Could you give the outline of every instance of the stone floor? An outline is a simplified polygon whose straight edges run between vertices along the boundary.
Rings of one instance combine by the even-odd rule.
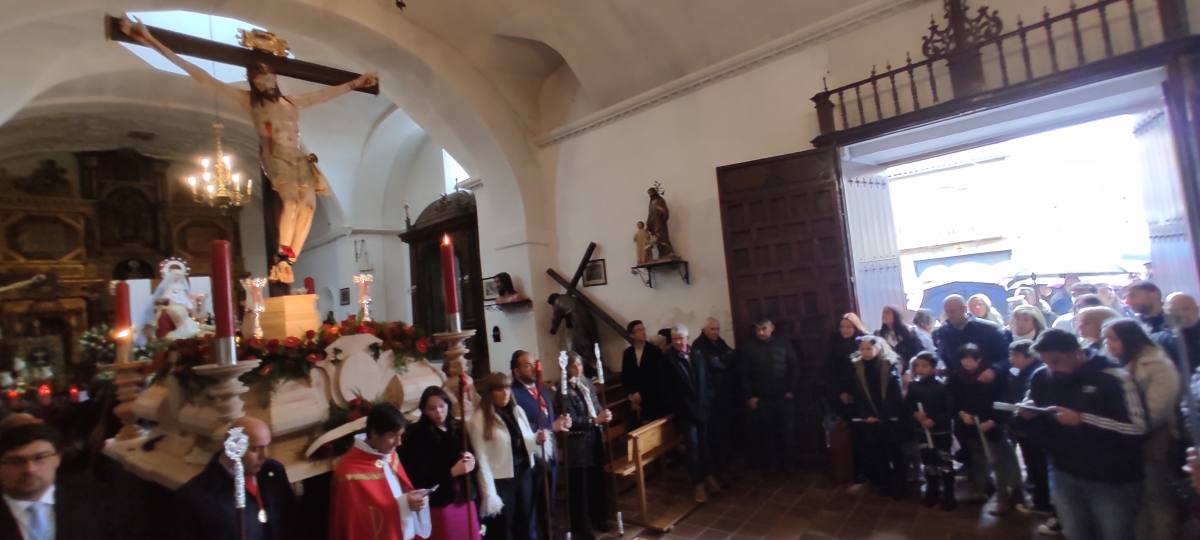
[[[1046,539],[1035,532],[1038,519],[1013,512],[999,519],[985,512],[990,506],[962,506],[953,513],[922,507],[914,496],[900,502],[872,494],[867,490],[852,493],[848,486],[834,484],[819,473],[773,474],[748,473],[692,512],[668,533],[648,532],[633,524],[627,524],[625,538],[722,540],[727,539],[867,539],[889,540],[912,539]],[[649,499],[659,503],[679,498],[690,493],[678,471],[666,471],[654,479]],[[631,489],[622,496],[621,508],[626,516],[633,513],[637,505]],[[618,538],[613,533],[602,538]]]

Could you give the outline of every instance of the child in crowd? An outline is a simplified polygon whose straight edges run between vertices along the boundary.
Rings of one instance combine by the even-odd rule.
[[[949,390],[943,382],[936,377],[936,357],[933,352],[925,351],[914,356],[911,361],[911,368],[916,378],[909,386],[906,401],[908,411],[917,424],[917,436],[926,483],[923,504],[929,508],[940,503],[943,510],[950,511],[957,507],[954,489],[955,476],[950,453],[952,442],[952,421],[955,411]]]
[[[996,411],[992,405],[1003,397],[1006,372],[997,372],[989,383],[979,379],[985,370],[982,364],[982,353],[974,343],[966,343],[960,350],[962,355],[961,368],[950,377],[949,386],[958,413],[955,434],[961,444],[968,450],[970,463],[968,473],[970,492],[964,502],[979,504],[986,502],[989,467],[996,476],[997,503],[991,514],[998,515],[1006,513],[1016,504],[1024,502],[1019,469],[1015,453],[1005,434],[1004,420],[1009,414]]]
[[[1019,443],[1021,453],[1026,469],[1027,481],[1033,488],[1031,507],[1020,504],[1016,508],[1023,513],[1035,513],[1045,515],[1051,514],[1053,510],[1050,502],[1047,458],[1044,450],[1032,440],[1021,430],[1014,426],[1009,433],[1014,443]],[[1033,340],[1016,340],[1009,346],[1012,377],[1006,385],[1004,401],[1010,403],[1019,403],[1025,400],[1033,373],[1044,365],[1032,350]]]
[[[909,438],[909,427],[896,367],[898,361],[882,339],[874,336],[861,336],[859,340],[859,350],[851,356],[853,378],[847,389],[852,397],[853,416],[852,425],[854,443],[861,453],[866,478],[878,487],[882,493],[898,499],[905,495],[905,467],[901,451],[903,442]]]

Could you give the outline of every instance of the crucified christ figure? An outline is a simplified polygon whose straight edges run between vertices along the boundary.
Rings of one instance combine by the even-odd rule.
[[[324,176],[317,166],[317,158],[304,147],[299,135],[299,110],[328,101],[350,91],[378,84],[375,73],[367,73],[347,83],[304,94],[284,96],[279,89],[275,73],[262,63],[246,66],[249,90],[222,83],[202,69],[183,59],[155,38],[144,24],[126,17],[121,22],[122,31],[139,42],[154,49],[201,83],[234,100],[251,115],[259,138],[261,165],[273,188],[281,198],[283,207],[280,218],[276,260],[271,269],[271,280],[291,284],[294,280],[291,267],[300,253],[311,226],[316,204],[316,194],[328,193],[329,187]]]

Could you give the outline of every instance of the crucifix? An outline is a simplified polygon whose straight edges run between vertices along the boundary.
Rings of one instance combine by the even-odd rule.
[[[555,334],[564,321],[572,333],[569,340],[571,349],[584,358],[588,358],[591,362],[585,362],[585,368],[595,365],[594,346],[599,342],[594,325],[594,319],[598,319],[628,342],[632,343],[631,338],[625,327],[620,324],[579,289],[579,283],[597,245],[593,241],[588,247],[572,278],[568,280],[553,269],[547,269],[547,274],[567,291],[563,294],[554,293],[550,296],[549,303],[555,308],[551,326],[551,334]]]
[[[234,101],[251,116],[259,138],[261,167],[282,202],[277,246],[270,272],[272,281],[289,284],[294,281],[292,267],[300,253],[311,226],[316,204],[316,195],[328,192],[329,187],[317,164],[317,157],[302,144],[299,132],[299,110],[328,101],[351,91],[379,94],[378,83],[375,73],[359,74],[287,58],[286,47],[267,47],[268,52],[259,49],[258,41],[264,38],[275,46],[282,43],[269,33],[253,30],[244,32],[243,43],[254,44],[255,49],[245,49],[161,29],[148,27],[135,20],[105,16],[106,35],[109,39],[151,47],[200,83],[215,90],[218,95]],[[227,64],[245,66],[249,90],[221,82],[204,70],[181,58],[180,53]],[[281,93],[276,81],[277,74],[330,86],[316,91],[286,96]]]

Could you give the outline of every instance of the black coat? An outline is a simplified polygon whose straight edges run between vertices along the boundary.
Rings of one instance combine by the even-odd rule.
[[[111,519],[111,501],[101,493],[89,492],[85,482],[59,478],[55,490],[54,503],[56,537],[61,540],[105,540],[121,538]],[[7,505],[0,501],[0,539],[14,539],[19,540],[21,536],[18,524]]]
[[[644,347],[642,360],[639,367],[633,346],[627,347],[623,353],[621,379],[621,383],[626,389],[628,394],[640,393],[642,401],[642,419],[648,421],[664,416],[668,413],[667,397],[665,393],[664,383],[665,371],[665,360],[660,348],[648,342]]]
[[[939,358],[945,363],[947,369],[951,371],[959,370],[961,363],[960,347],[968,343],[973,343],[980,348],[983,356],[982,361],[984,366],[998,372],[1008,368],[1008,343],[1001,329],[993,323],[978,318],[970,317],[963,329],[959,329],[950,324],[945,324],[934,331],[933,338]]]
[[[901,366],[906,368],[913,357],[924,350],[924,346],[912,327],[905,325],[903,335],[899,332],[895,332],[891,328],[883,327],[876,331],[875,335],[889,341],[894,338],[897,342],[893,349],[898,357]]]
[[[570,384],[566,404],[566,412],[571,418],[572,425],[569,432],[567,442],[570,468],[583,468],[601,464],[603,460],[600,456],[602,440],[600,427],[592,422],[583,393],[586,392],[591,400],[594,411],[598,415],[603,409],[599,397],[590,379],[584,377],[578,379],[580,387],[575,384]]]
[[[830,338],[828,364],[830,394],[829,399],[838,413],[846,417],[854,416],[852,412],[840,401],[840,394],[844,392],[854,394],[854,385],[857,384],[852,365],[851,356],[860,349],[857,340],[858,336],[844,339],[836,330]]]
[[[952,430],[953,419],[958,415],[950,391],[944,383],[935,377],[928,377],[911,382],[905,400],[910,419],[919,410],[918,403],[923,406],[925,414],[936,423],[930,431],[936,433],[948,433]],[[914,424],[918,430],[922,428],[918,424]]]
[[[711,399],[706,366],[703,357],[694,348],[687,354],[671,349],[666,353],[664,385],[670,412],[674,413],[680,422],[695,424],[703,424],[707,419]]]
[[[713,413],[735,411],[741,394],[741,375],[739,370],[740,362],[739,356],[722,338],[718,338],[715,342],[702,335],[692,343],[693,349],[699,352],[707,364],[709,379],[714,407]]]
[[[1007,419],[1011,418],[1011,413],[994,410],[993,404],[997,401],[1002,401],[1007,383],[1007,372],[996,372],[996,378],[990,383],[982,383],[976,377],[980,370],[970,373],[962,369],[949,375],[948,385],[957,409],[955,413],[956,419],[959,412],[965,412],[973,416],[977,416],[981,422],[993,420],[997,425],[984,434],[989,440],[998,441],[1003,439],[1005,431],[1004,426]],[[955,435],[961,443],[970,440],[978,440],[979,435],[977,427],[956,420]]]
[[[801,369],[796,353],[790,342],[781,338],[773,337],[767,341],[755,338],[743,345],[740,351],[741,368],[744,394],[748,397],[756,397],[767,400],[778,400],[783,398],[786,393],[796,393]]]
[[[469,440],[464,447],[461,425],[455,417],[446,420],[446,430],[437,429],[432,423],[423,420],[411,425],[404,431],[403,442],[398,451],[403,466],[415,488],[431,488],[436,485],[440,487],[429,496],[430,507],[443,507],[455,502],[465,502],[467,496],[464,478],[470,481],[475,475],[471,474],[456,478],[451,476],[450,470],[460,459],[464,451],[470,451]]]
[[[178,527],[171,540],[243,540],[237,529],[237,517],[234,498],[234,479],[220,462],[218,454],[212,458],[203,471],[179,489],[178,493],[181,500]],[[260,524],[257,518],[259,508],[255,497],[246,493],[246,506],[243,510],[246,528],[244,540],[284,540],[300,537],[302,532],[296,530],[298,521],[297,502],[283,465],[274,460],[267,460],[255,477],[268,519],[267,525]]]

